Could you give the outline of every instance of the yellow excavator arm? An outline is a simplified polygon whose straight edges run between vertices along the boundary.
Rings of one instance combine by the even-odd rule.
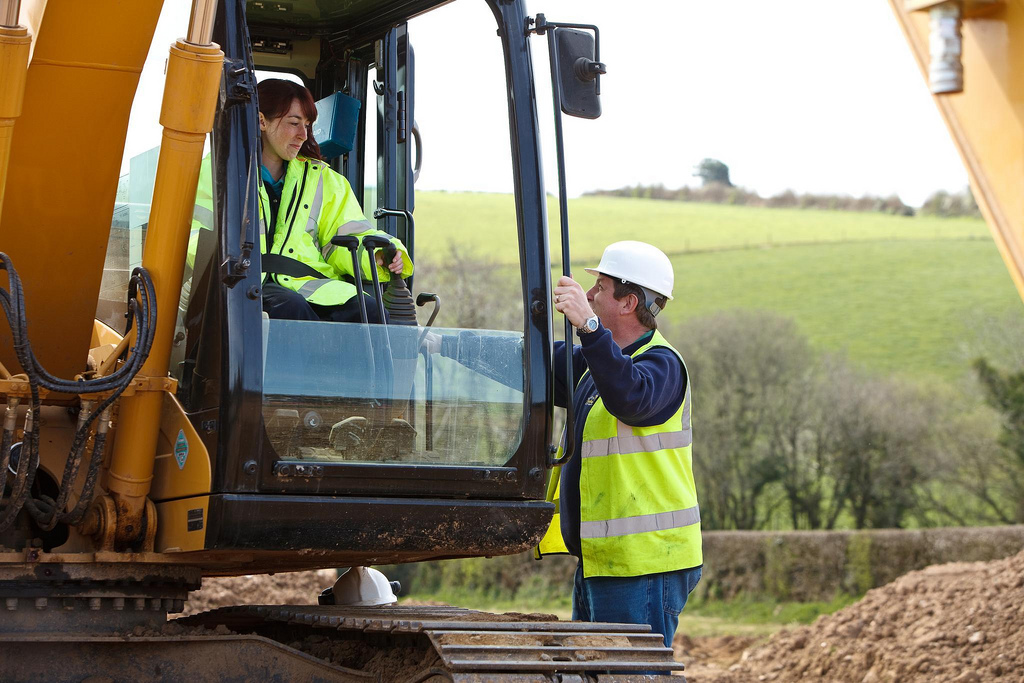
[[[931,83],[935,101],[967,169],[974,195],[992,233],[1020,295],[1024,298],[1024,4],[1019,0],[889,0],[923,74]]]
[[[58,0],[25,7],[38,35],[30,61],[23,95],[11,87],[8,98],[24,98],[7,166],[7,199],[0,215],[0,243],[21,272],[25,310],[48,311],[32,325],[35,358],[55,376],[79,375],[93,339],[93,313],[99,290],[129,113],[162,3],[78,2]],[[145,305],[164,311],[176,310],[205,136],[211,132],[224,55],[211,39],[216,0],[195,0],[188,35],[170,47],[160,121],[164,129],[142,264],[157,296]],[[149,500],[175,316],[158,316],[148,353],[134,380],[134,389],[119,399],[120,428],[111,453],[106,479],[111,515],[92,514],[91,527],[109,526],[113,542],[126,543],[157,516]],[[0,362],[18,368],[12,347],[0,349]],[[22,42],[11,44],[18,59],[25,55]]]
[[[59,377],[71,377],[82,370],[89,350],[130,111],[142,69],[162,7],[162,0],[117,1],[23,0],[20,12],[33,42],[24,84],[23,105],[14,123],[0,224],[1,249],[12,258],[25,284],[26,309],[39,312],[29,321],[34,349],[42,364]],[[0,361],[14,372],[18,366],[7,334],[0,335]],[[19,97],[14,91],[16,70],[3,68],[4,98]],[[5,0],[4,5],[15,6],[19,3]]]

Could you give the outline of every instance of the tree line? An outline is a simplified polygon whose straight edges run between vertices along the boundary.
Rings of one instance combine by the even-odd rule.
[[[907,205],[895,194],[884,197],[869,195],[859,197],[837,194],[798,193],[789,189],[768,197],[762,197],[755,191],[736,186],[731,182],[728,166],[715,159],[705,159],[694,168],[694,176],[701,178],[702,184],[698,187],[683,186],[676,189],[667,188],[662,184],[629,186],[611,190],[597,190],[584,194],[591,196],[607,196],[776,208],[788,208],[872,212],[903,216],[923,215],[945,217],[981,217],[980,211],[969,187],[956,194],[941,190],[930,195],[919,210]]]
[[[791,319],[765,312],[734,311],[693,319],[666,332],[686,357],[693,392],[694,463],[704,527],[711,529],[782,529],[891,528],[1024,522],[1024,373],[1007,373],[980,359],[975,365],[982,399],[973,400],[954,388],[871,374],[834,355],[816,353]]]

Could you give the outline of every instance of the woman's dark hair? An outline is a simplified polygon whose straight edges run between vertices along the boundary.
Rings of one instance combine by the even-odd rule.
[[[293,100],[298,100],[304,116],[309,122],[307,129],[307,138],[298,153],[302,156],[322,160],[321,152],[312,132],[312,124],[317,118],[317,110],[312,96],[308,88],[294,82],[282,79],[265,79],[257,85],[259,110],[268,121],[282,117],[290,110]]]

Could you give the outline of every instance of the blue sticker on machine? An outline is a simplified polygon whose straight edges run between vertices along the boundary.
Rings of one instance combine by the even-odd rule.
[[[175,456],[179,469],[183,469],[187,459],[189,450],[188,443],[182,428],[177,437],[174,448]]]

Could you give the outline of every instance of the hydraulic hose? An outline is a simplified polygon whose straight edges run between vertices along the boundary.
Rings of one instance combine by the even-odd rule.
[[[0,303],[10,327],[16,356],[29,380],[31,399],[25,423],[24,436],[9,500],[0,513],[0,533],[9,527],[22,509],[27,509],[42,530],[50,530],[59,523],[76,524],[81,520],[92,500],[109,426],[110,408],[131,383],[149,356],[156,328],[156,294],[152,279],[144,267],[133,270],[128,289],[128,326],[126,337],[135,327],[135,342],[122,366],[110,375],[89,379],[67,380],[53,376],[41,365],[33,352],[29,339],[22,282],[9,257],[0,251],[0,269],[8,272],[10,291],[0,288]],[[83,413],[74,436],[56,499],[44,495],[35,500],[29,496],[39,462],[40,388],[53,392],[77,395],[111,392],[93,411],[89,409],[89,402],[83,402]],[[8,406],[0,448],[0,494],[5,489],[13,435],[13,410],[17,408],[17,401],[13,399]],[[70,512],[64,512],[74,487],[93,426],[99,420],[88,461],[86,478],[77,503]]]

